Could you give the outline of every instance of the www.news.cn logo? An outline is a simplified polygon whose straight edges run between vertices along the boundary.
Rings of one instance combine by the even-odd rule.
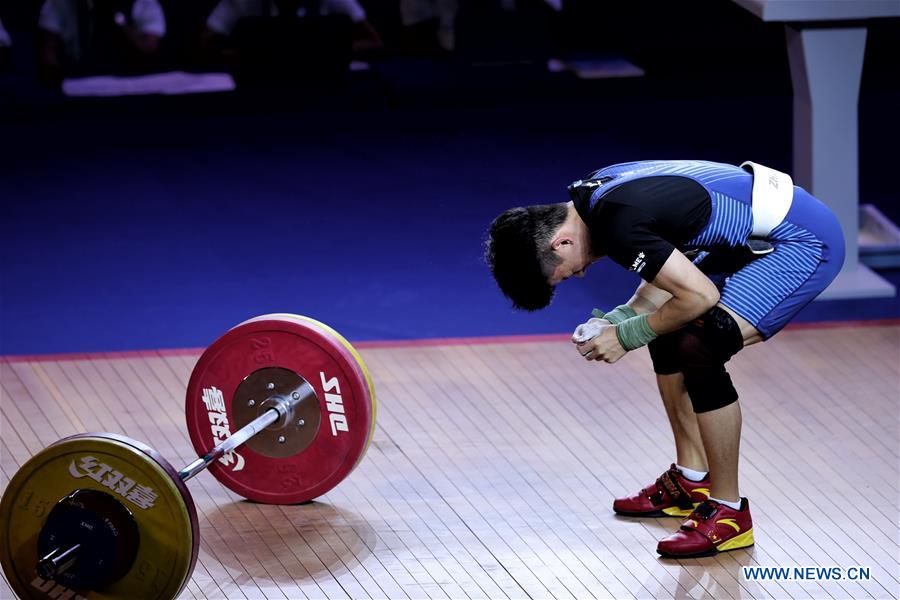
[[[748,581],[801,581],[810,580],[819,581],[828,580],[841,581],[845,580],[866,581],[871,579],[870,567],[856,566],[845,568],[834,566],[823,567],[819,566],[801,566],[793,567],[771,566],[742,566],[741,568],[744,579]]]

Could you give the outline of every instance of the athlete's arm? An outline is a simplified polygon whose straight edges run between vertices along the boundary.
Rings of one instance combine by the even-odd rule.
[[[719,301],[719,292],[713,283],[689,260],[679,250],[673,250],[650,285],[640,285],[629,302],[635,310],[648,314],[647,323],[658,336],[678,329],[708,310]],[[617,328],[621,325],[600,327],[597,333],[589,339],[578,339],[578,329],[573,339],[580,354],[588,360],[602,360],[608,363],[616,363],[626,352],[618,337]],[[644,310],[655,306],[659,306],[653,310]],[[668,300],[664,299],[666,295],[672,295]]]
[[[642,314],[655,312],[673,297],[672,294],[646,281],[642,281],[626,304],[634,309],[637,314]]]
[[[648,315],[648,323],[657,336],[676,330],[699,316],[717,304],[720,294],[714,284],[686,257],[679,250],[674,250],[652,281],[652,286],[663,292],[671,293],[671,298],[664,302]],[[642,297],[639,302],[652,304],[648,299]],[[654,297],[660,298],[661,294]]]

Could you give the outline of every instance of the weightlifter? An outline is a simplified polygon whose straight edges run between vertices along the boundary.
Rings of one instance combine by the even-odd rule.
[[[577,327],[571,341],[586,360],[615,363],[629,351],[648,345],[658,387],[675,438],[676,460],[657,480],[635,494],[614,500],[614,512],[635,517],[687,516],[679,530],[660,541],[656,550],[665,557],[699,557],[753,545],[753,532],[748,500],[739,494],[738,471],[741,413],[737,392],[724,365],[744,347],[771,338],[836,278],[844,259],[844,240],[838,221],[828,207],[792,182],[790,176],[751,162],[738,166],[702,161],[639,161],[602,168],[568,186],[571,202],[509,209],[492,222],[485,255],[500,289],[517,308],[533,311],[548,306],[557,284],[573,276],[583,277],[589,265],[606,256],[643,279],[628,302],[608,312],[594,311],[595,317]]]

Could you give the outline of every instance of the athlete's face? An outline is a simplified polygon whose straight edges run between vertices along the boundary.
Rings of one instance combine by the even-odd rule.
[[[585,257],[583,251],[579,249],[577,243],[573,241],[567,241],[560,244],[556,249],[557,255],[562,258],[562,262],[555,267],[554,271],[548,279],[548,283],[555,286],[562,281],[572,277],[583,277],[587,268],[592,262],[589,258]]]
[[[570,277],[583,277],[588,266],[596,260],[592,252],[591,237],[589,229],[577,213],[571,201],[568,205],[568,216],[550,241],[550,248],[560,261],[549,276],[547,282],[553,286]]]

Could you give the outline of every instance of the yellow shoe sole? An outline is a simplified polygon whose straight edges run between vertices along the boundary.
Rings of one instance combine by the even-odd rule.
[[[702,552],[690,554],[672,554],[662,551],[657,548],[657,552],[664,558],[682,559],[699,558],[713,556],[719,553],[752,546],[754,542],[753,532],[752,528],[747,531],[736,536],[709,550]]]
[[[752,528],[724,542],[716,548],[720,552],[742,548],[750,546],[754,544],[753,528]]]

